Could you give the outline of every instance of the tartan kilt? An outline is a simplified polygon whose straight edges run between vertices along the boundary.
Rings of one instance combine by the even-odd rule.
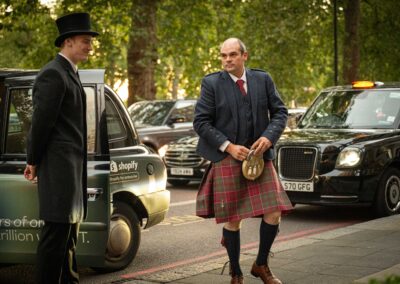
[[[242,175],[242,162],[228,156],[223,160],[216,163],[212,163],[205,174],[200,185],[196,200],[196,215],[205,218],[211,218],[215,217],[217,223],[237,221],[247,218],[265,215],[263,214],[278,211],[285,213],[293,209],[290,201],[278,177],[272,162],[269,160],[265,161],[265,167],[261,176],[254,181],[248,180]]]

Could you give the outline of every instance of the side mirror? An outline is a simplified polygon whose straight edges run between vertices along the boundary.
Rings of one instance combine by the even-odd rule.
[[[175,115],[177,116],[173,116],[168,119],[167,124],[168,126],[172,126],[175,123],[181,123],[185,122],[185,117],[181,115]]]
[[[302,117],[304,115],[302,114],[298,114],[295,119],[296,124],[298,124],[298,123]]]

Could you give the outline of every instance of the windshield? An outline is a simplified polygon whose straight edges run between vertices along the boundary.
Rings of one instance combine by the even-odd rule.
[[[299,128],[351,128],[366,129],[395,128],[399,121],[400,99],[400,91],[386,90],[356,90],[354,91],[339,91],[325,92],[321,93],[300,122]]]
[[[136,127],[155,126],[161,126],[170,112],[175,103],[174,101],[151,101],[147,102],[140,102],[136,103],[129,108],[129,112],[133,122]]]

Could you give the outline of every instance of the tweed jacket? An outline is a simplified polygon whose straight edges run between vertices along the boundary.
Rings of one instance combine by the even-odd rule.
[[[238,107],[234,96],[238,89],[235,83],[226,71],[221,71],[204,76],[201,86],[201,94],[195,108],[194,129],[200,137],[197,149],[198,153],[205,158],[213,162],[218,162],[225,158],[228,154],[219,150],[219,147],[227,140],[233,143],[237,143],[238,130]],[[277,142],[285,127],[288,113],[271,77],[264,71],[256,69],[246,69],[247,87],[247,93],[250,97],[254,132],[254,141],[263,136],[270,140],[273,145]],[[274,159],[273,147],[264,152],[264,159],[269,160]]]
[[[27,164],[37,165],[39,204],[39,217],[46,221],[64,223],[76,223],[81,221],[85,218],[87,210],[87,159],[86,100],[85,94],[77,75],[68,61],[58,54],[55,59],[42,68],[35,81],[33,89],[33,109],[32,122],[27,141]]]

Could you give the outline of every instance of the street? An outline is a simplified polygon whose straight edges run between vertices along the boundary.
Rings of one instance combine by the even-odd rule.
[[[225,250],[220,244],[222,225],[216,225],[214,219],[206,220],[195,216],[195,200],[198,184],[190,184],[184,187],[168,187],[171,193],[171,203],[168,215],[164,222],[148,230],[143,230],[141,244],[135,260],[124,270],[112,273],[101,274],[89,268],[80,268],[81,283],[110,283],[122,281],[126,279],[132,279],[167,269],[172,269],[195,263],[203,262],[226,255]],[[295,210],[288,215],[283,217],[279,234],[275,242],[292,239],[327,231],[372,219],[368,208],[352,207],[324,207],[300,205],[296,205]],[[0,269],[0,283],[31,283],[34,276],[34,267],[29,265],[4,267]],[[260,219],[252,218],[243,222],[241,232],[241,243],[242,251],[258,248],[258,236]]]

